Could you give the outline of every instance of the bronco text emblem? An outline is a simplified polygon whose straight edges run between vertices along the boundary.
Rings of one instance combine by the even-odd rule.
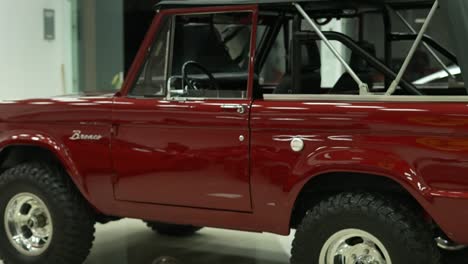
[[[74,141],[79,140],[84,140],[97,141],[101,139],[103,137],[100,135],[91,135],[81,134],[83,133],[79,130],[75,130],[74,129],[73,134],[69,139]]]

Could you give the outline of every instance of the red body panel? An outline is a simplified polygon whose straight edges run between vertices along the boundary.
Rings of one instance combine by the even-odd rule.
[[[388,177],[398,182],[413,195],[446,232],[458,241],[468,242],[468,232],[459,225],[468,220],[468,126],[468,106],[463,103],[394,103],[390,102],[362,103],[312,101],[308,102],[270,102],[257,101],[253,106],[251,118],[252,138],[252,192],[254,205],[263,200],[263,204],[271,203],[282,204],[287,208],[291,206],[302,185],[311,177],[330,172],[359,172]],[[300,137],[306,142],[304,152],[294,153],[289,146],[292,137]],[[257,186],[261,186],[261,190],[270,189],[269,195],[257,191]]]
[[[86,198],[94,202],[98,208],[100,204],[108,205],[107,201],[102,201],[101,196],[107,192],[108,199],[112,199],[112,187],[110,179],[113,173],[111,159],[109,150],[111,135],[112,104],[113,100],[112,95],[103,97],[89,97],[85,98],[75,97],[64,97],[58,98],[0,102],[0,149],[10,146],[21,145],[31,145],[46,148],[56,155],[63,164],[78,187]],[[103,135],[102,139],[98,141],[74,141],[69,139],[75,130],[80,130],[85,133]]]
[[[468,220],[468,107],[466,103],[370,102],[320,101],[240,101],[251,106],[250,115],[226,112],[219,107],[220,101],[203,101],[186,103],[130,99],[124,97],[135,77],[160,23],[156,18],[121,93],[115,97],[61,98],[0,103],[0,149],[16,145],[32,145],[49,149],[57,156],[87,200],[100,212],[111,215],[186,224],[288,234],[291,214],[296,198],[305,184],[316,176],[330,172],[360,172],[393,179],[418,200],[428,213],[454,241],[468,245],[468,229],[463,226]],[[102,139],[95,141],[74,141],[70,139],[74,130],[81,130],[84,134],[101,135]],[[289,144],[292,137],[301,137],[305,142],[305,149],[298,153],[292,151]],[[214,9],[196,9],[195,12],[239,10],[247,7],[220,8]],[[252,95],[253,79],[251,75],[249,89]],[[245,134],[245,141],[239,141],[239,136]],[[256,54],[253,44],[251,53]],[[206,194],[225,194],[216,196]]]
[[[117,199],[122,200],[203,208],[221,209],[237,211],[251,211],[249,168],[249,141],[239,141],[240,136],[248,137],[248,112],[240,114],[234,109],[221,109],[221,104],[244,104],[248,109],[249,101],[240,101],[178,102],[124,98],[117,98],[114,113],[114,123],[118,128],[118,132],[113,141],[112,153],[117,175],[115,189]]]

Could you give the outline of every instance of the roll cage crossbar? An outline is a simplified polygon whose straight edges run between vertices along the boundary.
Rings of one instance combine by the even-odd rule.
[[[370,93],[369,90],[368,85],[362,81],[359,77],[351,67],[334,47],[326,36],[322,32],[319,27],[298,3],[292,3],[295,7],[302,16],[310,25],[321,40],[325,43],[328,48],[334,55],[353,79],[358,85],[360,95],[366,95]]]
[[[416,52],[418,47],[421,43],[423,39],[424,35],[428,28],[434,16],[439,4],[439,0],[435,0],[434,4],[430,11],[428,16],[425,21],[417,37],[410,50],[408,55],[405,60],[395,80],[394,80],[385,94],[386,95],[391,95],[395,92],[405,73],[410,63],[414,56],[415,52]]]
[[[430,36],[424,35],[423,38],[423,42],[426,44],[434,51],[434,50],[438,52],[455,64],[458,64],[458,60],[455,54],[454,54],[443,47],[442,45],[432,38]],[[391,33],[390,37],[392,41],[413,41],[417,38],[417,34],[405,33]]]
[[[382,62],[374,57],[361,47],[350,37],[342,33],[337,32],[333,31],[322,31],[324,36],[331,41],[338,41],[367,62],[368,64],[384,74],[386,76],[392,78],[396,78],[397,74],[393,71],[386,65]],[[401,81],[401,85],[403,89],[413,94],[418,95],[423,95],[414,85],[403,79]],[[319,36],[315,34],[301,33],[296,33],[303,38],[308,37],[315,41],[317,40],[321,40]]]
[[[448,67],[436,53],[427,43],[428,42],[424,41],[423,45],[428,51],[431,56],[436,60],[438,64],[440,64],[443,69],[448,75],[450,78],[455,79],[455,77],[450,71]],[[403,16],[399,11],[394,10],[391,8],[389,8],[390,11],[391,9],[400,20],[413,34],[417,34],[417,32],[412,26]]]
[[[419,45],[424,41],[428,42],[425,46],[444,69],[449,72],[448,68],[432,49],[429,44],[443,54],[448,56],[452,61],[456,61],[456,57],[452,54],[444,49],[429,37],[424,36],[436,12],[439,5],[439,0],[435,0],[429,13],[420,31],[415,35],[416,31],[398,12],[397,15],[413,34],[411,35],[396,35],[391,33],[391,21],[389,11],[395,11],[391,7],[387,6],[384,15],[384,20],[386,35],[385,43],[386,63],[391,57],[391,42],[397,40],[403,40],[407,38],[411,39],[414,38],[414,42],[400,70],[396,76],[393,71],[356,45],[353,40],[346,36],[338,33],[334,34],[330,32],[324,34],[316,23],[306,12],[299,3],[295,2],[292,3],[293,6],[312,28],[317,35],[319,39],[323,41],[327,47],[343,66],[348,73],[358,85],[360,95],[374,95],[369,90],[368,85],[361,80],[357,74],[333,46],[330,41],[330,37],[340,41],[348,47],[356,52],[370,64],[384,73],[394,79],[385,93],[388,96],[393,95],[399,85],[406,90],[418,95],[423,94],[415,88],[415,86],[402,79]],[[449,76],[453,76],[451,73]]]

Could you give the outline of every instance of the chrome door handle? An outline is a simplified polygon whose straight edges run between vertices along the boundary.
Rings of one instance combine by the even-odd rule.
[[[225,109],[233,109],[237,110],[238,113],[243,114],[246,112],[246,107],[240,104],[224,104],[220,106],[222,107],[220,108]]]

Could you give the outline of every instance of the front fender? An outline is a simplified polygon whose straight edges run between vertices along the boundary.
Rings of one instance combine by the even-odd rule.
[[[4,151],[7,147],[22,146],[27,146],[38,147],[50,151],[60,162],[79,190],[88,201],[89,197],[82,175],[73,161],[69,150],[65,144],[57,138],[39,131],[31,130],[13,130],[5,132],[0,135],[0,151]]]

